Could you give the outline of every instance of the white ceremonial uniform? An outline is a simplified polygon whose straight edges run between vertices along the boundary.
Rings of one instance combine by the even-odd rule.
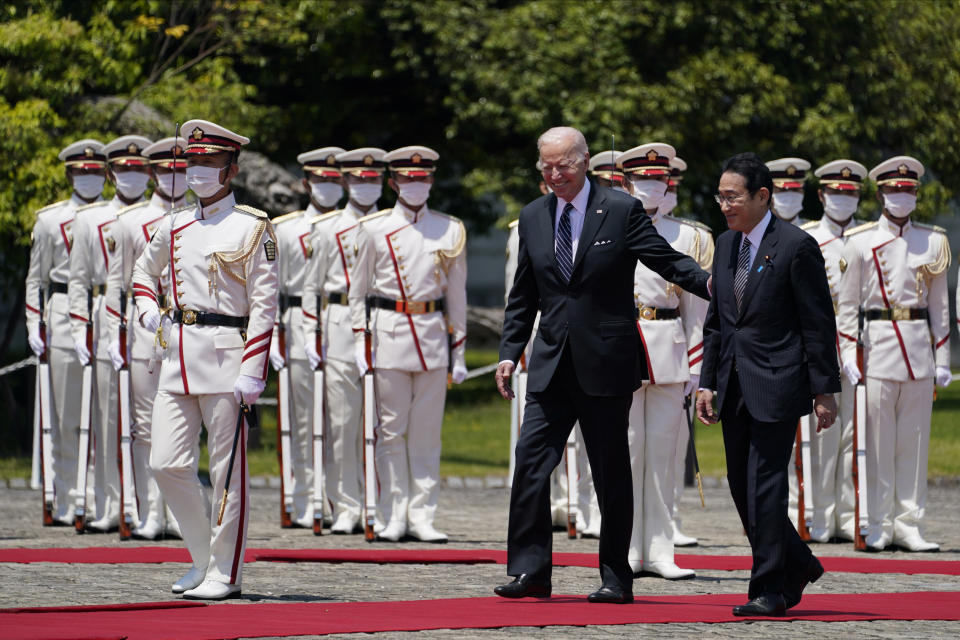
[[[133,296],[132,281],[134,264],[158,229],[170,221],[166,216],[172,208],[181,207],[185,201],[182,197],[172,205],[155,192],[150,200],[122,208],[118,212],[115,237],[118,242],[120,260],[111,260],[107,281],[107,301],[119,310],[119,296],[127,296],[127,347],[131,402],[130,422],[135,486],[141,527],[149,522],[157,522],[162,532],[168,513],[150,464],[153,407],[159,383],[162,348],[157,342],[156,334],[146,329],[139,321],[144,309]],[[164,271],[154,284],[154,290],[160,297],[162,313],[170,307],[165,283],[169,275]],[[118,336],[120,317],[110,313],[110,337]]]
[[[114,527],[119,520],[120,501],[119,470],[117,462],[118,441],[117,422],[117,374],[109,357],[107,348],[114,334],[110,333],[110,315],[119,316],[119,302],[109,303],[105,295],[105,287],[110,263],[121,259],[118,244],[117,212],[125,205],[115,196],[111,201],[98,202],[78,208],[73,226],[74,239],[70,255],[70,275],[68,286],[71,331],[75,343],[84,343],[88,316],[88,292],[92,291],[93,349],[90,356],[94,363],[91,441],[94,476],[93,486],[96,518]]]
[[[356,275],[349,291],[352,326],[359,342],[363,339],[367,295],[413,304],[444,300],[445,312],[406,313],[380,308],[371,308],[370,320],[380,422],[376,432],[376,464],[379,486],[378,510],[381,523],[389,527],[395,521],[411,527],[432,527],[438,500],[441,434],[448,355],[455,366],[464,366],[466,330],[466,234],[463,224],[456,218],[430,210],[426,204],[416,213],[398,203],[394,208],[364,218],[357,231]],[[448,348],[448,326],[452,327],[452,354]]]
[[[37,332],[39,324],[39,297],[41,288],[45,297],[44,313],[47,326],[47,346],[50,365],[54,414],[55,418],[53,462],[55,499],[55,519],[63,523],[73,522],[75,508],[81,384],[81,368],[75,352],[69,317],[69,306],[67,288],[70,275],[70,254],[73,241],[73,227],[76,209],[85,205],[84,201],[74,194],[68,199],[48,206],[38,211],[32,234],[32,243],[28,272],[25,280],[26,320],[28,332]]]
[[[283,356],[290,373],[290,414],[292,422],[290,456],[292,482],[293,511],[290,515],[293,522],[313,522],[313,466],[312,443],[313,419],[313,376],[304,349],[303,317],[302,303],[297,301],[303,297],[306,268],[313,251],[310,241],[311,228],[310,219],[317,213],[312,207],[306,211],[296,211],[277,218],[274,223],[278,246],[279,308],[278,320],[274,330],[274,340],[278,340],[279,323],[283,323],[285,331],[285,352]]]
[[[921,539],[920,527],[926,504],[928,451],[935,367],[949,367],[949,322],[947,272],[951,259],[947,238],[942,229],[908,220],[901,228],[884,217],[849,231],[843,257],[848,266],[840,283],[838,321],[842,362],[855,360],[856,343],[848,338],[858,335],[858,309],[885,310],[895,319],[866,319],[864,331],[867,407],[867,467],[866,490],[869,525],[867,544],[874,548]],[[927,318],[904,319],[912,308],[926,310]]]
[[[811,534],[813,540],[824,542],[837,535],[852,541],[854,537],[854,520],[855,498],[852,478],[854,389],[845,376],[841,376],[841,391],[838,403],[839,411],[832,426],[817,433],[817,424],[815,413],[805,417],[810,421],[811,449],[811,471],[812,485],[804,490],[810,491],[813,508]],[[807,223],[801,227],[816,239],[823,255],[829,287],[836,312],[840,284],[846,265],[843,259],[843,250],[847,240],[843,227],[825,215],[821,220]],[[856,335],[838,335],[838,340],[856,341]],[[796,473],[789,475],[796,481]]]
[[[156,282],[173,261],[167,287],[174,309],[249,318],[245,332],[236,327],[190,324],[188,317],[172,325],[161,369],[159,389],[153,409],[151,463],[161,490],[178,523],[196,569],[205,570],[207,580],[240,586],[249,514],[249,481],[246,458],[247,426],[241,428],[223,522],[217,527],[217,508],[212,511],[208,494],[197,475],[201,421],[207,430],[210,478],[217,504],[223,493],[239,409],[233,390],[239,374],[266,379],[269,349],[277,307],[277,278],[276,241],[267,214],[236,203],[232,193],[205,208],[195,205],[174,211],[172,222],[164,221],[134,266],[133,285],[138,307],[148,310],[157,306]]]
[[[674,564],[673,526],[672,519],[675,486],[676,452],[682,416],[685,383],[689,382],[691,374],[699,375],[702,351],[702,329],[708,303],[668,282],[639,262],[635,272],[635,302],[639,310],[638,328],[647,358],[648,379],[633,395],[628,433],[634,491],[634,524],[628,557],[633,571],[655,570],[655,563]],[[702,268],[711,269],[713,259],[713,242],[709,232],[696,223],[657,213],[650,217],[654,227],[677,250],[694,258]],[[658,314],[677,317],[659,318]]]
[[[315,342],[317,323],[321,323],[324,360],[325,404],[327,415],[325,446],[325,491],[333,511],[334,524],[337,529],[350,530],[360,521],[362,500],[362,417],[363,395],[359,371],[354,356],[354,335],[347,296],[355,279],[354,272],[357,250],[356,236],[362,213],[349,202],[344,208],[319,215],[309,216],[314,225],[310,238],[313,254],[308,266],[304,287],[304,316],[302,340]],[[322,299],[322,306],[318,308],[318,294]],[[312,214],[319,213],[311,206]]]

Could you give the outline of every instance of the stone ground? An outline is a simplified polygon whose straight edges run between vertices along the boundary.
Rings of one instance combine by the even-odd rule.
[[[398,600],[491,596],[493,586],[507,581],[504,565],[389,565],[256,562],[244,567],[243,598],[216,606],[239,606],[254,602],[290,602]],[[810,637],[819,640],[861,638],[887,639],[960,637],[960,623],[931,621],[861,622],[835,623],[801,622],[744,622],[721,624],[681,624],[445,630],[377,634],[390,640],[544,638],[563,634],[581,638],[616,638],[655,633],[661,640],[692,637],[723,638]],[[175,599],[169,587],[187,568],[180,564],[0,564],[0,599],[6,607],[98,604]],[[460,482],[447,483],[442,490],[437,526],[450,535],[450,548],[505,548],[508,489],[484,488],[485,482]],[[0,487],[0,547],[42,547],[133,546],[141,542],[120,542],[114,534],[75,534],[72,529],[40,526],[40,493],[26,488]],[[707,509],[701,509],[695,489],[687,489],[681,506],[685,531],[698,537],[701,545],[683,552],[711,554],[750,554],[727,489],[712,481],[706,490]],[[387,543],[366,543],[360,535],[315,537],[308,529],[280,529],[277,516],[279,499],[275,488],[253,488],[248,547],[297,548],[399,548]],[[955,576],[829,573],[808,589],[808,593],[878,592],[959,590],[960,582]],[[884,558],[960,560],[960,504],[957,486],[931,486],[926,521],[928,539],[940,542],[944,551],[938,554],[883,553]],[[699,571],[695,580],[674,582],[651,578],[638,579],[634,584],[635,595],[746,593],[748,572]],[[555,594],[587,594],[600,585],[596,569],[558,566],[552,576]],[[554,550],[596,553],[597,540],[569,540],[562,531],[554,535]],[[815,545],[814,552],[822,556],[855,556],[851,543]],[[180,540],[145,544],[183,546]],[[357,638],[356,633],[323,638]]]

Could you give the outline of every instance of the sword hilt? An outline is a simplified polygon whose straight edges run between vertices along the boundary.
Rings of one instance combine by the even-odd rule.
[[[702,508],[705,508],[705,502],[703,490],[701,473],[698,470],[695,474],[698,490]]]

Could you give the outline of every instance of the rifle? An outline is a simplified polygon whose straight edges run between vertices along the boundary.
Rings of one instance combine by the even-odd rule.
[[[315,347],[320,360],[314,371],[313,435],[313,463],[314,479],[313,506],[314,510],[313,533],[318,536],[322,534],[324,494],[323,437],[324,415],[324,364],[322,358],[322,295],[317,295],[317,323],[315,331]]]
[[[866,426],[867,414],[863,333],[865,317],[862,307],[859,311],[856,351],[856,362],[861,374],[860,379],[855,386],[853,428],[854,455],[852,461],[852,477],[854,486],[855,504],[855,518],[854,547],[857,551],[866,549],[865,535],[868,524],[867,500],[860,495],[860,478],[861,470],[866,477]]]
[[[119,536],[121,540],[131,539],[133,526],[138,520],[136,497],[132,464],[132,441],[130,419],[130,375],[127,348],[127,330],[126,315],[127,301],[126,292],[121,291],[120,305],[119,348],[123,363],[118,373],[118,461],[120,476],[120,496],[121,516],[119,522]]]
[[[287,295],[280,292],[280,313],[278,325],[278,348],[284,359],[284,363],[278,373],[277,447],[280,470],[281,494],[281,504],[280,519],[282,528],[289,528],[293,526],[291,515],[293,509],[292,488],[292,478],[290,462],[291,448],[290,391],[290,381],[289,370],[286,360],[286,334],[283,315],[287,308]]]
[[[54,488],[52,418],[50,414],[50,376],[46,336],[47,332],[44,314],[44,294],[42,286],[39,291],[39,332],[45,348],[38,358],[36,373],[37,378],[35,389],[35,414],[38,418],[39,428],[41,432],[40,445],[40,466],[42,490],[42,522],[44,526],[54,525],[53,516]]]
[[[364,382],[363,423],[364,451],[363,455],[364,471],[364,533],[366,541],[371,542],[375,539],[374,530],[374,523],[376,507],[375,435],[375,413],[376,409],[374,375],[372,364],[372,334],[370,328],[370,304],[367,300],[366,309],[366,320],[364,332],[364,346],[367,369],[363,376]]]
[[[576,519],[576,510],[578,491],[578,482],[576,442],[576,425],[574,425],[567,437],[565,452],[566,466],[566,476],[568,493],[567,502],[567,532],[568,538],[573,539],[577,538]]]
[[[85,529],[87,478],[90,450],[90,432],[92,412],[93,355],[93,294],[92,289],[88,289],[87,296],[87,311],[85,343],[90,356],[88,362],[83,368],[81,394],[81,408],[79,442],[79,450],[77,472],[77,485],[75,520],[75,529],[77,533],[83,533]]]
[[[702,508],[705,508],[705,502],[702,484],[702,480],[695,443],[695,430],[692,415],[690,411],[692,394],[685,396],[683,408],[687,419],[689,433],[689,445],[693,460],[695,476]]]
[[[807,488],[807,484],[810,479],[810,441],[809,423],[802,416],[798,422],[795,438],[795,468],[798,490],[798,502],[797,531],[801,539],[805,541],[810,540],[809,528],[812,509],[810,503],[810,497]]]

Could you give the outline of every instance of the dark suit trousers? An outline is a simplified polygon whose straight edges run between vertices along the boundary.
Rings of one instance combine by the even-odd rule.
[[[748,594],[749,600],[764,594],[782,594],[785,580],[806,568],[812,555],[787,517],[788,484],[787,471],[798,418],[782,422],[761,422],[753,419],[746,408],[736,373],[732,371],[721,417],[730,491],[752,548],[753,562]]]
[[[545,392],[527,394],[524,418],[516,447],[515,464],[509,515],[507,575],[533,574],[543,579],[550,579],[552,567],[552,525],[550,509],[550,474],[560,462],[567,438],[575,422],[579,420],[601,512],[601,527],[599,549],[599,566],[603,585],[620,587],[632,593],[632,574],[627,558],[633,520],[632,480],[627,435],[629,409],[632,401],[632,394],[608,397],[586,395],[577,380],[568,348],[566,346],[553,376]]]

